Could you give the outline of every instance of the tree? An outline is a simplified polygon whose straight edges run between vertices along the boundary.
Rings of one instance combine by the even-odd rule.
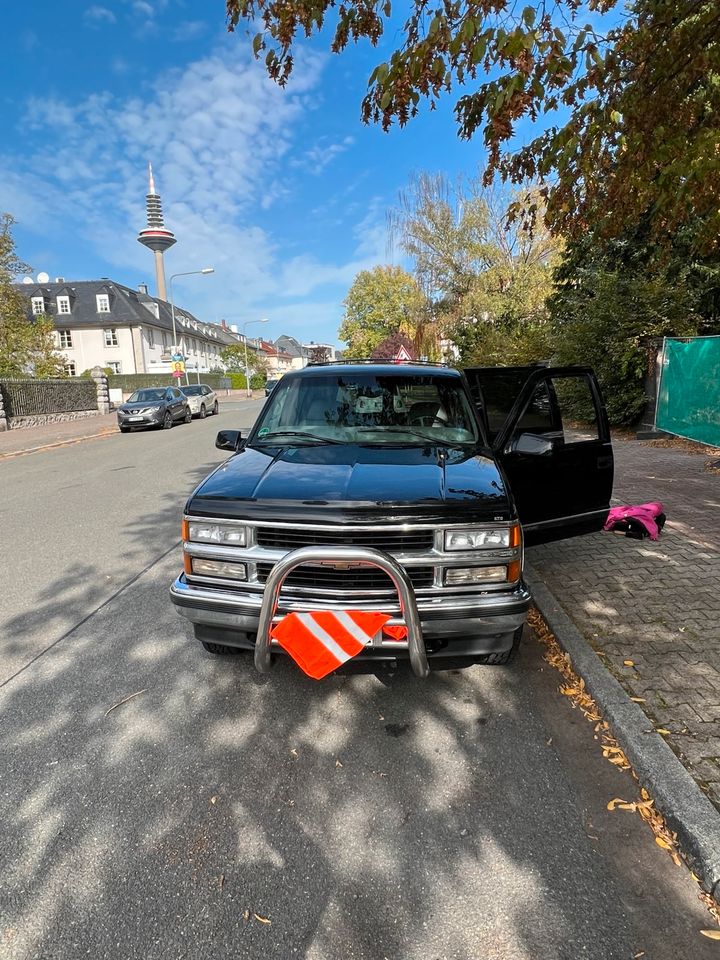
[[[522,216],[507,224],[507,211],[515,196],[505,191],[484,187],[480,175],[452,184],[444,176],[420,173],[400,195],[400,203],[389,215],[391,230],[411,260],[420,284],[434,300],[434,313],[447,338],[453,341],[463,362],[502,363],[541,360],[547,355],[548,341],[546,300],[553,290],[552,269],[558,259],[560,245],[540,221],[533,230]],[[541,209],[542,201],[537,187],[526,186],[525,190]]]
[[[12,229],[15,222],[13,217],[7,213],[0,216],[0,376],[11,378],[37,377],[46,378],[66,375],[62,358],[55,351],[52,319],[44,314],[28,317],[28,300],[13,283],[19,274],[28,272],[30,268],[17,257]]]
[[[220,357],[226,370],[230,372],[245,373],[245,365],[246,349],[244,344],[232,344],[224,348],[220,353]],[[248,346],[247,351],[247,358],[248,368],[251,374],[267,372],[267,358]]]
[[[414,338],[419,325],[425,323],[424,313],[427,303],[414,277],[402,268],[395,266],[377,266],[372,269],[360,272],[355,278],[344,301],[345,311],[339,330],[339,337],[349,345],[344,355],[350,358],[369,357],[376,346],[392,334],[403,332]]]
[[[361,116],[388,128],[394,121],[402,125],[417,114],[422,97],[432,104],[457,85],[465,91],[454,106],[461,137],[470,138],[480,129],[488,152],[487,184],[496,173],[516,183],[539,179],[545,182],[546,219],[556,233],[579,240],[589,228],[615,238],[645,217],[653,236],[665,241],[693,214],[702,217],[707,229],[697,239],[704,249],[716,249],[720,230],[720,160],[717,155],[717,130],[720,125],[720,8],[715,0],[633,0],[625,7],[617,0],[561,0],[523,5],[510,0],[481,0],[477,3],[413,0],[402,31],[390,30],[401,38],[397,48],[371,72]],[[264,52],[268,74],[280,84],[286,83],[293,69],[295,37],[322,31],[333,17],[332,51],[338,53],[362,37],[377,45],[393,13],[390,0],[348,0],[337,6],[334,0],[282,0],[226,0],[229,30],[246,19],[256,31],[252,47],[257,58]],[[550,126],[539,136],[518,148],[513,144],[519,122],[549,116]]]
[[[668,336],[691,336],[720,333],[720,267],[716,259],[693,256],[697,232],[703,232],[704,225],[696,222],[679,232],[671,247],[658,248],[641,227],[622,238],[601,244],[590,238],[569,245],[555,273],[555,291],[549,302],[555,356],[560,363],[593,365],[604,390],[609,417],[613,424],[632,424],[644,410],[647,400],[643,383],[648,369],[647,339]]]

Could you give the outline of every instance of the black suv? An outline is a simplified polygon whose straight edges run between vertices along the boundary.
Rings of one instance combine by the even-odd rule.
[[[184,571],[170,590],[179,613],[193,622],[196,636],[213,654],[239,648],[254,649],[256,667],[267,670],[273,653],[283,653],[270,634],[286,613],[316,611],[383,611],[401,634],[380,630],[359,656],[364,659],[409,659],[416,674],[426,676],[430,663],[505,663],[517,648],[531,597],[523,581],[523,545],[599,530],[607,517],[613,481],[613,456],[606,413],[595,377],[588,368],[473,368],[460,371],[437,364],[317,364],[285,375],[272,394],[246,440],[236,430],[218,433],[217,446],[234,454],[194,490],[186,505],[183,527]]]
[[[188,399],[180,390],[174,387],[145,388],[135,391],[117,410],[118,425],[121,432],[129,432],[132,428],[153,427],[171,428],[175,422],[191,422],[192,415]]]

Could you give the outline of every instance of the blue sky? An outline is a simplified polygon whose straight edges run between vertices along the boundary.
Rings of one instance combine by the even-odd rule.
[[[154,280],[152,257],[134,238],[143,224],[147,161],[152,161],[168,225],[179,241],[166,256],[167,274],[213,265],[217,273],[176,282],[176,300],[204,320],[237,323],[261,317],[271,318],[264,331],[271,338],[288,332],[303,340],[335,341],[345,295],[357,271],[394,259],[387,246],[386,213],[414,170],[425,169],[454,175],[475,170],[485,157],[481,139],[466,144],[457,138],[451,101],[389,134],[359,122],[360,104],[371,69],[386,57],[365,43],[336,58],[320,40],[305,44],[288,88],[279,90],[252,59],[244,33],[226,34],[223,0],[100,0],[37,0],[32,4],[5,4],[2,24],[14,42],[5,46],[0,75],[0,209],[16,216],[18,252],[35,270],[76,280],[105,276],[130,285]]]

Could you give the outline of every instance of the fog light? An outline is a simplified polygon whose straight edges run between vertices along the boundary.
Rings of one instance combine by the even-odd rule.
[[[203,558],[191,558],[192,574],[237,580],[247,580],[247,573],[245,564],[230,562],[212,560]]]
[[[494,566],[459,568],[449,568],[445,570],[445,585],[467,585],[484,583],[505,582],[507,574],[507,566]]]

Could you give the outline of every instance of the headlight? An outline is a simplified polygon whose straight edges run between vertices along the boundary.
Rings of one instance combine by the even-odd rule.
[[[245,546],[247,542],[247,535],[246,528],[239,524],[228,524],[213,522],[206,522],[193,520],[184,522],[184,534],[183,539],[202,543],[214,543],[241,546]]]
[[[513,524],[506,527],[478,527],[445,530],[444,547],[446,551],[453,551],[487,549],[506,549],[519,546],[520,542],[520,530],[519,525]]]
[[[160,411],[161,407],[159,406],[152,406],[145,409],[146,414],[147,413],[154,413]]]
[[[445,585],[471,585],[485,583],[494,583],[507,581],[507,566],[489,566],[487,567],[451,568],[445,569]]]
[[[192,569],[192,573],[198,575],[245,581],[247,578],[246,564],[211,560],[203,558],[192,558],[191,563]]]

